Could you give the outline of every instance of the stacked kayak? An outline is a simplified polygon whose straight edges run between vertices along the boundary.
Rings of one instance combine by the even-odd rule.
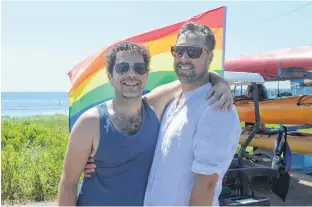
[[[294,124],[298,125],[307,124],[312,124],[312,94],[308,95],[296,96],[290,97],[277,99],[273,100],[261,101],[259,102],[260,122],[268,124]],[[238,111],[241,122],[255,122],[255,117],[254,104],[253,100],[236,100],[235,105]]]
[[[260,122],[268,124],[279,124],[308,125],[312,125],[312,94],[308,95],[296,96],[290,97],[277,99],[273,100],[261,101],[259,103],[259,108]],[[299,153],[308,154],[312,154],[312,133],[294,132],[289,132],[287,138],[288,136],[288,142],[292,152]],[[249,145],[255,147],[271,150],[275,149],[274,148],[275,139],[277,134],[277,130],[271,129],[266,129],[266,132],[256,134],[252,140]],[[235,105],[238,111],[239,117],[242,122],[248,122],[255,123],[255,117],[254,104],[253,100],[243,100],[235,100]],[[240,144],[243,144],[247,139],[250,132],[245,131],[241,133]]]
[[[287,136],[288,142],[292,152],[296,153],[311,154],[312,154],[312,133],[296,132],[289,132]],[[277,130],[274,134],[274,132],[266,133],[260,133],[256,134],[252,140],[249,145],[255,147],[271,150],[275,149],[274,148],[275,139],[277,135]],[[250,132],[244,131],[246,132],[242,132],[240,140],[240,144],[243,144],[247,139]]]
[[[294,79],[303,79],[306,84],[311,82],[304,80],[312,74],[312,46],[310,45],[292,48],[288,48],[272,51],[262,52],[249,55],[236,57],[225,61],[225,71],[259,73],[267,81]],[[271,100],[260,101],[259,104],[260,122],[265,124],[302,125],[312,125],[312,94],[307,95],[296,96]],[[312,133],[303,133],[293,132],[288,134],[288,140],[290,147],[293,152],[300,153],[312,154]],[[255,122],[255,113],[253,100],[246,100],[235,100],[235,105],[238,111],[241,122]],[[273,149],[277,132],[273,133],[260,133],[255,135],[255,136],[249,145],[252,146],[267,149]],[[249,132],[242,132],[240,141],[241,145],[247,139]]]
[[[301,72],[312,72],[312,46],[310,45],[308,46],[304,46],[293,48],[289,48],[272,51],[263,52],[245,56],[240,56],[226,60],[225,63],[225,71],[242,72],[253,72],[258,73],[267,80],[276,78],[275,79],[280,77],[278,69],[294,72],[296,72],[289,76],[283,76],[283,78],[302,78]]]

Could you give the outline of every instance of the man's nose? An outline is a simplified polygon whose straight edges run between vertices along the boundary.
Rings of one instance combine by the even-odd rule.
[[[189,59],[189,57],[186,50],[182,55],[181,57],[181,61],[188,61]]]
[[[134,67],[135,66],[131,65],[128,72],[128,76],[132,76],[132,77],[136,76],[136,71],[135,73]]]

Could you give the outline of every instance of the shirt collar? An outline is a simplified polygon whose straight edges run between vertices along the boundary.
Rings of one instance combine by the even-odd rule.
[[[193,90],[189,91],[185,93],[182,93],[182,95],[185,101],[189,100],[192,97],[196,95],[202,95],[204,97],[207,95],[208,91],[212,86],[213,85],[209,82]]]

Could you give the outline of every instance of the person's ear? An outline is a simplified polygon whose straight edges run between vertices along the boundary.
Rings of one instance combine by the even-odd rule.
[[[112,84],[112,74],[108,72],[108,79],[111,84]]]
[[[213,59],[214,55],[212,51],[210,53],[209,51],[208,57],[209,63],[211,63]]]
[[[146,80],[147,82],[149,72],[147,71],[145,75],[146,76]]]

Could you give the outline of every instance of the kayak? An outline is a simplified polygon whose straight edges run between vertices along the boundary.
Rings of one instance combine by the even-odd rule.
[[[226,60],[225,63],[225,71],[258,73],[266,79],[273,79],[279,77],[278,69],[291,72],[312,72],[312,46],[301,46],[301,47],[281,49],[279,50],[263,52],[255,54],[245,56],[241,56]],[[299,74],[293,73],[293,76],[285,77],[283,78],[291,78],[302,77],[302,74],[298,73]]]
[[[287,138],[291,151],[295,153],[312,154],[312,133],[295,132],[292,132],[288,133]],[[275,139],[277,135],[277,133],[262,134],[260,133],[255,135],[255,136],[250,143],[249,146],[251,146],[265,149],[272,150],[274,149]],[[242,132],[239,143],[242,144],[246,141],[250,132],[244,131],[246,132]]]
[[[304,124],[312,124],[312,94],[308,94],[310,95],[295,96],[277,99],[271,100],[260,101],[259,106],[260,122],[270,124],[295,124],[299,125]],[[235,100],[234,103],[238,111],[240,121],[246,122],[250,122],[254,123],[255,121],[254,103],[253,100]]]

